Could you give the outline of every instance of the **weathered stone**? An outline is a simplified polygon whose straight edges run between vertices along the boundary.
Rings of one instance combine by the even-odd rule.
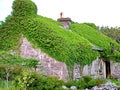
[[[120,63],[115,63],[111,61],[111,76],[114,78],[120,78]]]
[[[106,78],[106,75],[105,64],[101,59],[97,58],[96,60],[92,62],[91,71],[91,76],[94,78]]]
[[[114,83],[113,83],[110,81],[109,81],[105,84],[100,86],[101,89],[102,87],[102,90],[118,90],[119,87]]]
[[[76,86],[72,86],[71,85],[70,90],[77,90]]]
[[[107,83],[100,86],[99,87],[95,86],[92,88],[90,89],[93,90],[119,90],[119,88],[116,84],[111,82],[112,81],[108,81]]]
[[[90,89],[92,90],[97,90],[98,88],[99,87],[95,86]]]
[[[44,74],[49,75],[56,76],[60,78],[58,79],[67,80],[68,72],[66,64],[62,62],[57,61],[53,58],[48,55],[40,50],[41,49],[34,49],[30,43],[26,38],[23,38],[22,41],[20,48],[20,54],[22,57],[29,58],[34,58],[40,61],[41,66],[37,68],[38,73],[39,72],[44,71]]]
[[[90,75],[91,67],[92,66],[85,65],[83,68],[83,75],[82,73],[83,76],[88,75]]]
[[[80,74],[80,65],[77,65],[75,62],[74,66],[73,75],[73,79],[75,80],[80,78],[81,77]]]

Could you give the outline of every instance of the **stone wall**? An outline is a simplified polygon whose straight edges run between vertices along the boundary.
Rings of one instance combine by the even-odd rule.
[[[84,76],[88,75],[93,77],[94,78],[99,78],[97,77],[102,78],[106,78],[106,71],[104,70],[106,70],[104,61],[100,60],[102,59],[97,58],[96,60],[91,63],[93,64],[82,66],[76,64],[75,63],[74,68],[73,72],[74,70],[73,77],[75,79],[77,79],[83,76]]]
[[[74,79],[77,79],[83,76],[88,75],[92,76],[94,78],[107,78],[105,77],[109,75],[106,75],[106,69],[107,71],[106,66],[106,61],[105,63],[102,59],[98,58],[96,60],[91,63],[93,64],[83,66],[83,67],[79,65],[75,64],[74,66],[74,70],[72,71],[74,71],[73,76]],[[112,59],[110,62],[110,73],[111,77],[116,78],[120,78],[120,63],[112,62]]]
[[[106,70],[105,63],[102,59],[98,58],[96,60],[92,62],[90,71],[90,75],[94,78],[106,78]]]
[[[116,63],[111,61],[110,64],[111,68],[110,66],[111,70],[111,76],[114,78],[120,78],[120,63]]]
[[[79,65],[75,63],[74,65],[73,74],[73,79],[75,80],[80,78],[81,77],[80,72],[80,65]]]
[[[44,71],[44,74],[49,75],[55,76],[59,77],[59,79],[66,80],[67,80],[68,74],[68,72],[66,64],[62,62],[57,61],[53,58],[48,55],[40,50],[41,49],[34,49],[30,43],[26,38],[22,38],[22,42],[20,48],[20,54],[22,57],[29,58],[34,58],[40,61],[41,66],[37,68],[37,71],[40,72]]]

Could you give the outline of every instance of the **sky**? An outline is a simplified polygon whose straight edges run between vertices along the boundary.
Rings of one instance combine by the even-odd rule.
[[[60,12],[62,12],[64,13],[64,17],[69,17],[75,22],[83,23],[85,22],[94,23],[98,26],[108,26],[113,27],[117,26],[120,27],[120,0],[31,0],[37,5],[38,9],[38,15],[40,15],[57,20],[60,16]],[[7,16],[11,14],[12,8],[11,9],[13,0],[0,0],[0,21],[4,21]]]

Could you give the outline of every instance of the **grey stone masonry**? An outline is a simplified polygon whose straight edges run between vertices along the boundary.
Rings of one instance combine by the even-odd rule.
[[[80,78],[80,65],[79,65],[75,63],[74,65],[73,76],[74,81],[75,80]]]
[[[44,70],[45,74],[53,76],[57,76],[58,78],[63,80],[67,80],[68,72],[66,64],[62,62],[58,61],[56,61],[56,60],[45,53],[41,51],[41,49],[36,48],[38,49],[33,48],[31,44],[30,43],[26,38],[22,38],[22,42],[20,48],[20,54],[22,57],[29,58],[33,58],[39,60],[42,68]],[[42,72],[41,68],[39,66],[37,69],[38,72]]]
[[[110,65],[111,63],[111,75],[113,78],[117,78],[120,79],[120,63],[116,63],[111,61]]]

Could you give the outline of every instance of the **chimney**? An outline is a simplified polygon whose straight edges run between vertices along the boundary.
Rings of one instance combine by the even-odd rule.
[[[71,25],[71,18],[68,17],[66,18],[63,17],[63,12],[60,13],[60,18],[57,19],[57,21],[62,23],[63,27],[63,28],[68,30],[69,28],[70,23]]]

